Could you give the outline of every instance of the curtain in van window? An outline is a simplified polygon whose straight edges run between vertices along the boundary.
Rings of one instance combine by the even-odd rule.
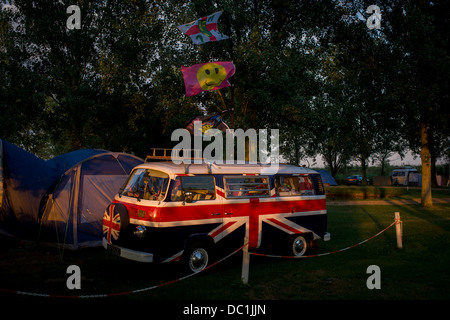
[[[177,177],[175,185],[172,190],[171,195],[171,201],[183,201],[183,192],[192,192],[194,201],[201,200],[211,200],[215,199],[215,182],[213,176],[204,176],[201,175],[197,176],[189,176]]]
[[[269,181],[268,177],[256,177],[241,176],[237,177],[225,177],[225,192],[227,198],[243,198],[254,197],[269,196],[270,192],[268,181]]]
[[[275,177],[275,183],[277,196],[292,196],[315,195],[316,193],[314,183],[311,176],[307,175],[301,176],[296,176],[282,175]]]

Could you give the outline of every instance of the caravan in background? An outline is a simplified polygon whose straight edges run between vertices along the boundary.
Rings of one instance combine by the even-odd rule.
[[[419,182],[419,174],[417,170],[417,169],[410,167],[406,167],[402,168],[395,168],[391,173],[391,177],[392,185],[396,186],[403,185],[413,185],[417,186]]]

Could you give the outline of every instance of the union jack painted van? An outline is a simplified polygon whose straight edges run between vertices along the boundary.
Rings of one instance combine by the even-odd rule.
[[[103,221],[103,245],[109,252],[128,259],[144,262],[171,262],[180,261],[191,272],[200,272],[212,261],[213,254],[227,250],[235,250],[244,244],[244,239],[248,238],[249,250],[278,250],[285,255],[300,256],[313,253],[317,248],[317,240],[322,239],[327,241],[330,237],[327,231],[327,217],[325,193],[320,174],[313,170],[297,166],[280,164],[276,174],[270,173],[269,166],[260,164],[178,164],[167,162],[147,162],[134,168],[126,183],[105,211]]]

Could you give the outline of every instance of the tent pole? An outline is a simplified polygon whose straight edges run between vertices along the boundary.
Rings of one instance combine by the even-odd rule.
[[[78,248],[78,236],[77,238],[78,232],[78,212],[79,196],[81,185],[80,187],[81,171],[81,165],[80,165],[75,169],[76,173],[74,176],[73,193],[73,200],[70,211],[73,215],[73,242],[74,248]]]

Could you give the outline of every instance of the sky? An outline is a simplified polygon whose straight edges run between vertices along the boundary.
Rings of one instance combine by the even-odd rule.
[[[408,152],[402,160],[400,156],[397,152],[392,156],[389,159],[389,164],[392,166],[420,166],[421,164],[420,156],[415,156],[410,152]],[[325,167],[325,165],[321,156],[317,156],[316,161],[317,165],[313,165],[314,161],[315,160],[311,158],[306,161],[301,161],[301,165],[305,164],[308,167]],[[439,160],[437,164],[443,163],[443,162]],[[370,167],[373,164],[369,164]]]

